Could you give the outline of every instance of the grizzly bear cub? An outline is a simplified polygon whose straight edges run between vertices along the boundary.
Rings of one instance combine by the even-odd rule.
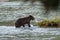
[[[31,28],[30,21],[36,19],[31,15],[27,16],[29,17],[19,18],[15,23],[15,27],[18,28],[22,26],[25,27],[25,24],[28,24],[29,28],[30,26]]]

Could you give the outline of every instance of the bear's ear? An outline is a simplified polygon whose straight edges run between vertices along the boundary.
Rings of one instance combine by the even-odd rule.
[[[32,15],[29,15],[29,17],[32,17]]]

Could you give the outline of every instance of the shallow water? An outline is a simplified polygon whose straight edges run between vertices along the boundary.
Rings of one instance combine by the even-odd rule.
[[[43,20],[49,18],[47,19],[52,19],[56,17],[59,17],[60,15],[60,7],[57,12],[55,11],[50,11],[50,14],[49,12],[48,16],[44,14],[44,8],[42,4],[38,2],[35,2],[33,7],[30,2],[25,2],[27,3],[21,2],[3,2],[1,3],[0,4],[0,40],[59,40],[60,38],[60,28],[43,28],[37,27],[39,26],[32,26],[35,24],[36,25],[34,20],[33,22],[32,20],[31,26],[33,27],[29,28],[27,25],[24,29],[23,27],[19,28],[15,28],[14,24],[17,19],[23,17],[25,17],[29,15],[33,15],[37,21]],[[53,13],[55,14],[52,14]],[[57,15],[56,16],[56,14],[57,14]]]
[[[60,38],[60,28],[40,28],[37,26],[32,26],[30,29],[27,25],[25,28],[21,27],[22,28],[16,28],[13,26],[0,26],[0,40],[59,40]]]

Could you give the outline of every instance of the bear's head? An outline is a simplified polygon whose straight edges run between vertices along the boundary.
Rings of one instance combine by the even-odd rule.
[[[32,20],[36,19],[31,15],[29,15],[29,18]]]

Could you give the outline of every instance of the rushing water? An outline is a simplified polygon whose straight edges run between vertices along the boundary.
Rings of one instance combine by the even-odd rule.
[[[42,19],[47,19],[48,16],[48,19],[51,19],[55,17],[59,17],[60,16],[59,12],[60,14],[60,8],[56,11],[50,11],[50,12],[47,17],[47,15],[44,16],[43,12],[44,14],[44,8],[42,4],[38,2],[35,2],[33,6],[32,6],[30,2],[25,2],[27,3],[21,2],[1,2],[0,5],[0,40],[60,40],[60,28],[41,28],[37,26],[36,27],[36,23],[34,26],[35,21],[32,21],[31,26],[31,27],[30,29],[27,25],[24,29],[23,27],[19,28],[15,28],[14,24],[17,19],[21,17],[25,17],[29,15],[33,15],[37,21],[44,20]],[[52,13],[53,13],[53,14],[52,15]]]
[[[16,28],[13,26],[7,26],[9,27],[5,26],[1,26],[0,29],[0,40],[59,40],[60,38],[60,28],[40,28],[36,26],[33,26],[30,28],[26,26],[25,28],[21,27],[22,28]]]

